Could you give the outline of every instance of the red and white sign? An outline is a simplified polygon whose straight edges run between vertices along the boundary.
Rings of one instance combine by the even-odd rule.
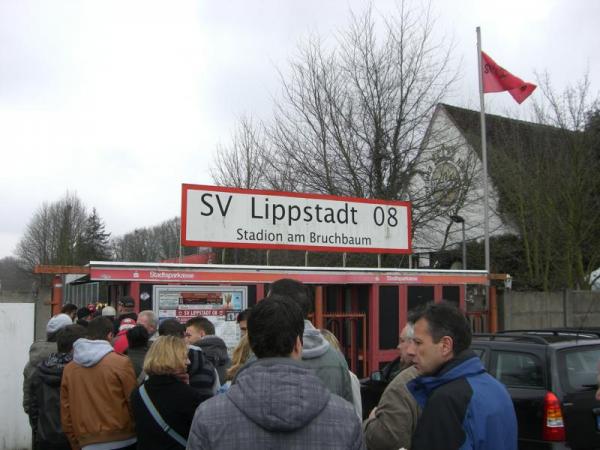
[[[304,194],[184,184],[182,188],[182,244],[186,246],[206,246],[323,251],[379,253],[411,253],[411,204],[407,202],[341,197],[313,194]]]
[[[160,279],[149,276],[153,271],[136,269],[114,268],[99,268],[91,267],[90,272],[90,280],[95,281],[104,281],[108,280],[119,281],[153,282],[176,283],[185,276],[186,281],[192,283],[271,283],[283,277],[291,277],[305,283],[340,284],[368,284],[372,283],[395,284],[484,284],[488,283],[485,273],[451,274],[437,273],[427,274],[423,273],[415,274],[372,271],[336,271],[312,272],[271,271],[257,270],[209,271],[200,269],[185,271],[167,270],[159,272],[165,275]]]
[[[221,309],[194,308],[183,309],[180,306],[176,311],[176,318],[184,323],[187,319],[199,316],[225,316],[229,310]]]

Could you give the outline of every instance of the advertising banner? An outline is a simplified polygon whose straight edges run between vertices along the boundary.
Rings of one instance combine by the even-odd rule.
[[[239,312],[247,308],[247,286],[225,286],[155,285],[153,289],[153,295],[155,312],[159,318],[159,322],[167,318],[174,318],[183,323],[196,316],[204,316],[214,324],[216,335],[224,340],[230,353],[237,344],[240,337],[236,319]]]
[[[186,246],[213,246],[270,249],[283,249],[321,251],[383,253],[411,253],[411,207],[409,202],[342,197],[312,194],[304,194],[184,184],[182,188],[182,244]]]

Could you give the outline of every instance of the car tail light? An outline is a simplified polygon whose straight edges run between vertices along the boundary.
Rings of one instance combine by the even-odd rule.
[[[550,441],[565,441],[565,433],[564,422],[560,403],[556,395],[551,392],[547,392],[544,401],[543,440]]]

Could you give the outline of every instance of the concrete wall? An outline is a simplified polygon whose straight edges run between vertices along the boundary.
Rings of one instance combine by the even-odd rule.
[[[546,293],[542,292],[519,292],[505,291],[503,298],[503,310],[504,330],[517,329],[563,327],[600,327],[600,292],[592,291],[575,291],[553,292]]]
[[[34,335],[34,303],[0,303],[0,342],[4,343],[0,348],[0,380],[0,398],[3,406],[0,410],[0,449],[7,450],[19,450],[31,448],[31,431],[28,419],[22,408],[22,397],[23,369],[28,360],[28,351]]]
[[[46,339],[46,325],[51,316],[51,305],[50,307],[51,291],[49,288],[41,288],[36,294],[5,291],[0,293],[0,303],[31,303],[35,304],[33,316],[35,330],[33,340]]]

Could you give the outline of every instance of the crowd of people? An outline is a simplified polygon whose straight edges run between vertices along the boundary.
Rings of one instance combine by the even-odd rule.
[[[30,419],[35,449],[53,450],[64,449],[100,450],[123,449],[391,449],[442,450],[451,449],[517,449],[517,427],[513,404],[504,386],[487,374],[478,357],[470,351],[471,331],[464,314],[451,304],[431,304],[413,314],[401,333],[399,348],[403,368],[384,392],[379,403],[362,423],[360,383],[348,367],[335,336],[327,330],[319,330],[308,320],[312,305],[311,290],[297,281],[284,278],[271,284],[267,297],[237,316],[241,338],[230,359],[224,341],[216,335],[213,323],[205,317],[194,317],[183,324],[172,318],[158,322],[152,310],[135,314],[133,298],[124,297],[113,306],[81,308],[69,304],[48,321],[46,339],[31,344],[30,358],[24,370],[23,406]]]

